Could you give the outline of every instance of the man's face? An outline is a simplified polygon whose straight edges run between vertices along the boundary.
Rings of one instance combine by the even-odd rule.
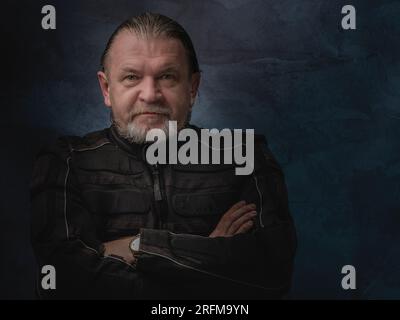
[[[185,125],[196,96],[200,78],[199,73],[190,74],[188,61],[185,49],[180,41],[176,39],[144,37],[139,37],[133,33],[125,30],[117,35],[110,49],[106,64],[106,73],[98,71],[98,77],[106,105],[112,109],[113,118],[120,133],[125,137],[135,142],[140,143],[144,142],[147,131],[153,128],[160,128],[166,131],[168,120],[175,120],[178,124],[178,130]]]

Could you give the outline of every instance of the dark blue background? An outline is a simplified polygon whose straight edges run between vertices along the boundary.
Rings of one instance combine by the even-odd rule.
[[[304,0],[108,1],[98,1],[27,1],[9,5],[2,14],[2,29],[8,33],[10,46],[2,45],[2,51],[10,56],[2,61],[1,111],[2,159],[0,237],[1,257],[0,272],[1,298],[32,298],[35,264],[29,241],[29,183],[33,158],[40,146],[64,134],[82,134],[108,126],[108,110],[104,107],[96,76],[100,55],[110,34],[123,19],[147,10],[169,15],[182,24],[192,37],[203,73],[199,97],[194,109],[193,123],[206,127],[254,128],[267,136],[272,150],[284,168],[289,192],[291,210],[297,226],[299,243],[291,298],[400,298],[400,104],[400,1],[378,0],[374,1]],[[344,4],[353,4],[357,10],[357,31],[345,31],[340,28],[341,9]],[[41,30],[41,7],[52,3],[57,9],[57,30],[49,31]],[[344,291],[340,286],[342,265],[353,264],[357,271],[357,290]]]

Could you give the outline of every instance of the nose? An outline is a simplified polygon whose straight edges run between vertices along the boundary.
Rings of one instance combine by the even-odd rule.
[[[143,102],[147,103],[148,104],[154,103],[159,101],[161,96],[161,93],[157,83],[152,77],[147,77],[142,81],[139,95],[139,99]]]

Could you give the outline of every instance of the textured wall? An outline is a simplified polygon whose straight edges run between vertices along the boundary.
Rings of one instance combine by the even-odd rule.
[[[254,128],[268,137],[271,148],[284,168],[289,189],[290,205],[298,230],[299,244],[292,294],[292,298],[400,298],[400,235],[400,98],[400,1],[278,0],[150,1],[101,1],[39,1],[15,4],[2,17],[2,27],[6,28],[15,49],[4,63],[7,67],[12,59],[17,65],[1,77],[8,82],[2,85],[2,105],[1,130],[3,138],[1,194],[0,239],[2,254],[0,268],[1,298],[28,298],[33,297],[34,261],[29,242],[29,200],[28,187],[33,157],[41,144],[54,140],[60,134],[82,134],[108,125],[108,110],[104,107],[96,78],[99,58],[109,34],[124,18],[146,11],[161,12],[179,21],[191,35],[198,54],[203,76],[199,98],[193,114],[193,123],[207,127]],[[357,31],[343,31],[340,27],[341,9],[344,4],[353,4],[357,10]],[[341,266],[351,264],[357,268],[357,291],[345,291],[340,288]],[[52,31],[41,30],[41,6],[52,3],[57,8],[57,29]]]

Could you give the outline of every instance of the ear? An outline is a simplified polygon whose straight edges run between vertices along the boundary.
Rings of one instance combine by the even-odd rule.
[[[191,75],[191,92],[190,90],[191,98],[191,105],[192,107],[194,103],[197,95],[199,86],[200,85],[200,81],[201,75],[200,77],[200,72],[196,72]]]
[[[104,98],[104,102],[107,107],[111,107],[111,103],[109,91],[109,81],[108,81],[106,73],[102,71],[98,71],[97,74],[98,79],[101,90]]]

